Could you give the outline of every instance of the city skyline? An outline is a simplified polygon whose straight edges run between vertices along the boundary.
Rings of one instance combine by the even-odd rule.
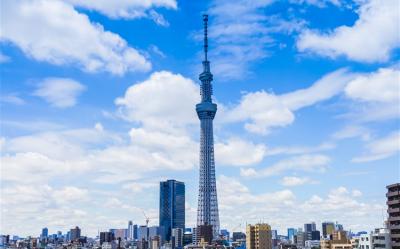
[[[398,2],[394,0],[338,1],[262,1],[252,4],[248,1],[235,5],[226,0],[195,1],[161,0],[142,5],[117,0],[98,5],[85,1],[55,0],[5,1],[1,3],[0,61],[1,73],[1,118],[0,151],[1,155],[0,234],[33,235],[46,226],[50,231],[68,230],[77,226],[84,228],[82,232],[90,236],[96,235],[99,229],[126,227],[128,220],[144,225],[147,216],[151,226],[159,224],[159,183],[168,179],[184,182],[186,189],[186,227],[195,227],[197,222],[200,123],[193,107],[201,101],[198,77],[203,59],[203,13],[209,13],[209,57],[212,62],[214,103],[219,105],[214,122],[214,135],[220,227],[230,229],[238,227],[244,232],[246,223],[266,222],[282,234],[295,221],[300,225],[314,221],[319,227],[323,221],[339,222],[350,231],[368,231],[384,225],[386,185],[399,182],[400,143],[399,120],[399,61]]]

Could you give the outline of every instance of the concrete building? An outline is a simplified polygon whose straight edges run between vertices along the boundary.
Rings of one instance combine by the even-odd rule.
[[[371,234],[361,234],[359,238],[358,249],[372,249],[372,243],[371,243],[372,241]]]
[[[353,249],[351,241],[348,239],[345,231],[334,231],[332,235],[332,240],[326,239],[322,239],[320,242],[320,248],[323,249]]]
[[[294,242],[298,248],[303,248],[305,245],[305,233],[299,228],[296,235],[295,236],[295,240]]]
[[[272,249],[272,238],[271,229],[270,225],[263,223],[265,224],[247,225],[246,232],[246,249]]]
[[[183,230],[180,228],[173,228],[171,234],[171,242],[173,242],[173,247],[176,248],[182,248],[183,246]]]
[[[372,249],[378,249],[383,248],[388,249],[392,248],[391,243],[391,239],[389,230],[386,228],[377,228],[379,229],[375,229],[371,235],[371,241]]]
[[[400,249],[400,183],[395,183],[397,184],[388,185],[387,188],[388,191],[386,195],[387,196],[388,214],[388,228],[390,229],[391,241],[391,245],[393,249]]]
[[[318,248],[320,245],[320,240],[306,240],[305,243],[305,248],[307,249]]]

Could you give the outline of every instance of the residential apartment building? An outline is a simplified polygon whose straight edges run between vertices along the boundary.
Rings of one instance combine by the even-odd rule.
[[[272,236],[271,229],[270,225],[263,223],[265,224],[247,225],[246,232],[246,249],[272,249]]]

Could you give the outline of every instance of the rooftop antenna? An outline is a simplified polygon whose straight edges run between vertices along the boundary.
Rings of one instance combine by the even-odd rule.
[[[208,59],[207,57],[208,47],[208,29],[207,31],[208,27],[208,16],[207,14],[203,14],[204,30],[204,45],[205,61],[209,60]]]

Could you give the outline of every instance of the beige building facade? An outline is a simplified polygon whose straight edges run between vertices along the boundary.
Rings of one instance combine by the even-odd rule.
[[[272,234],[270,225],[263,223],[264,224],[247,225],[246,230],[246,249],[272,249]]]

